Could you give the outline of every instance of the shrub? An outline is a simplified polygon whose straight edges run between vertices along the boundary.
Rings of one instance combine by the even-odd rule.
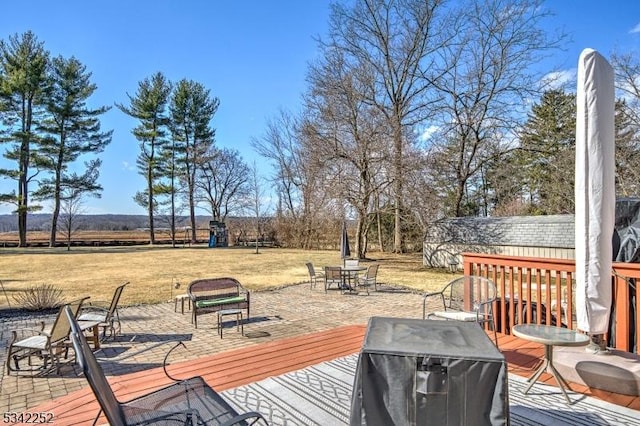
[[[63,304],[62,295],[62,290],[50,284],[42,284],[38,286],[34,286],[15,295],[14,298],[18,305],[29,311],[37,311],[56,308]]]

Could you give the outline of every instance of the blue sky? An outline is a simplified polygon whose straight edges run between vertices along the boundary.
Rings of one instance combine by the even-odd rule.
[[[329,11],[329,0],[170,0],[52,1],[34,1],[26,7],[20,2],[3,2],[0,38],[32,30],[53,55],[74,56],[87,66],[98,89],[91,101],[95,106],[127,102],[126,93],[134,94],[139,81],[160,70],[174,82],[185,77],[203,83],[221,102],[212,124],[217,133],[217,146],[237,148],[248,163],[257,162],[266,175],[269,167],[251,151],[250,140],[263,134],[267,120],[277,114],[279,108],[297,111],[304,90],[307,65],[317,54],[315,38],[326,34]],[[547,29],[562,28],[572,36],[564,51],[550,59],[549,69],[555,66],[571,75],[575,70],[579,53],[583,48],[591,47],[608,56],[614,47],[624,51],[640,49],[640,1],[548,0],[544,5],[557,15],[547,22]],[[135,168],[138,146],[130,131],[137,123],[114,108],[102,117],[103,130],[114,129],[112,143],[101,156],[103,160],[100,181],[104,188],[101,200],[87,199],[87,213],[145,214],[144,210],[132,201],[133,195],[145,185]],[[1,192],[15,189],[14,181],[0,181]],[[0,206],[0,213],[9,213],[10,206]]]

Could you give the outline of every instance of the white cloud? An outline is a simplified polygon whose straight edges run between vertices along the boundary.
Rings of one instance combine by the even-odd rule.
[[[640,23],[639,23],[628,32],[631,34],[640,33]]]
[[[425,142],[429,140],[433,134],[437,132],[439,130],[439,126],[432,125],[422,130],[419,135],[418,138],[420,142]]]
[[[552,90],[560,89],[568,85],[576,82],[577,74],[577,69],[575,68],[570,69],[552,72],[547,74],[542,78],[541,83],[544,88]]]
[[[131,171],[135,170],[135,167],[128,162],[127,161],[123,161],[122,164],[122,169],[127,171]]]

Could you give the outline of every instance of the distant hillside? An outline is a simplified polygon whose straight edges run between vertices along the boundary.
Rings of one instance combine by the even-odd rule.
[[[77,218],[78,230],[118,231],[127,230],[133,230],[148,227],[148,217],[144,215],[102,214],[95,215],[82,215]],[[27,228],[31,231],[46,231],[50,230],[51,214],[29,214],[27,221]],[[18,232],[17,215],[9,214],[0,215],[0,232]],[[210,218],[207,216],[197,216],[196,220],[199,227],[207,228]],[[156,224],[157,228],[168,227],[168,223],[160,218],[156,218]],[[181,217],[178,222],[178,226],[184,226],[188,224],[188,217]]]

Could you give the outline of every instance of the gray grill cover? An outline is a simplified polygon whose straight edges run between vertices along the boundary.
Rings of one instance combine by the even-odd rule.
[[[365,339],[359,358],[354,384],[351,406],[350,425],[509,425],[507,367],[505,359],[480,326],[476,323],[448,321],[371,317]]]

